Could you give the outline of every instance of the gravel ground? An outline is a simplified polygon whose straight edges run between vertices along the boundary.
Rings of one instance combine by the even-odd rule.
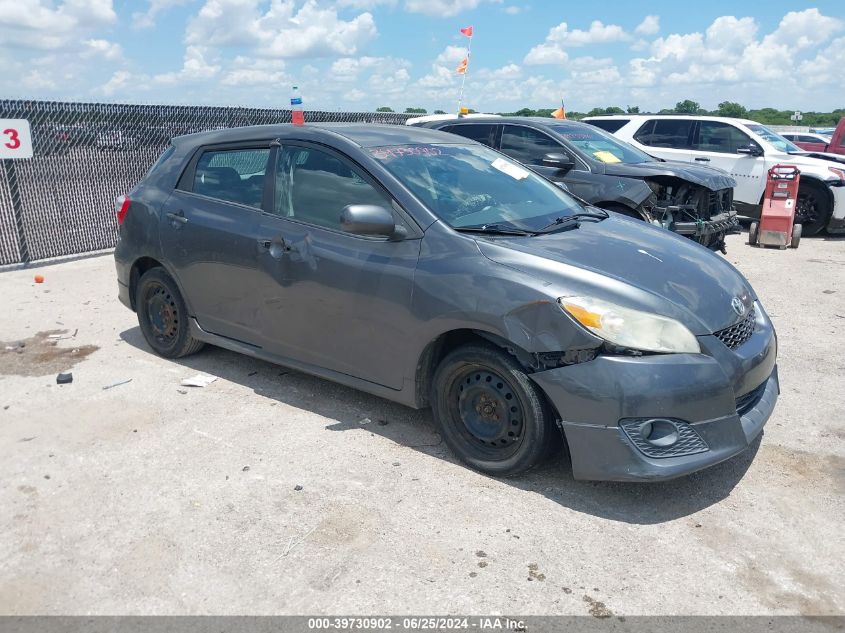
[[[524,477],[495,480],[458,465],[433,430],[432,416],[305,375],[213,347],[177,363],[153,356],[143,341],[134,315],[117,302],[112,258],[106,256],[0,274],[0,508],[0,614],[321,614],[494,613],[595,615],[678,614],[845,614],[842,520],[845,515],[845,362],[840,350],[845,324],[845,239],[804,239],[798,251],[756,250],[732,235],[727,258],[748,275],[779,330],[782,396],[761,440],[736,459],[684,479],[655,485],[575,482],[562,456]],[[180,387],[180,381],[201,371],[220,378],[206,388]],[[73,384],[56,385],[56,372],[73,371]],[[44,284],[32,283],[36,272],[47,278]],[[23,351],[5,350],[25,340]]]

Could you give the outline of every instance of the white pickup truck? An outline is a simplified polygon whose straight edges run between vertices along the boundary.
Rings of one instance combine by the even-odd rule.
[[[749,120],[718,117],[683,115],[610,115],[584,118],[584,121],[608,131],[648,153],[661,159],[694,163],[719,168],[729,173],[737,182],[734,192],[734,202],[739,214],[751,217],[759,217],[767,176],[768,169],[777,164],[797,165],[801,173],[798,203],[796,207],[796,223],[802,224],[802,235],[812,235],[824,229],[831,233],[845,233],[845,156],[806,152],[761,124]]]

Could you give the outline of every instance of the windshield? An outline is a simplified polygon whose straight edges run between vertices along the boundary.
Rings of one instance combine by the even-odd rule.
[[[791,142],[763,125],[757,124],[746,124],[747,128],[765,140],[779,151],[786,152],[802,152],[802,150]]]
[[[488,225],[498,225],[533,231],[544,227],[557,218],[584,212],[585,208],[576,200],[555,185],[508,158],[482,145],[468,145],[437,144],[433,145],[407,145],[371,148],[371,155],[411,190],[413,194],[440,218],[454,228],[481,227]]]
[[[552,129],[583,153],[596,160],[606,163],[633,163],[654,162],[654,158],[632,146],[625,143],[608,133],[598,128],[591,126],[581,126],[551,125]]]

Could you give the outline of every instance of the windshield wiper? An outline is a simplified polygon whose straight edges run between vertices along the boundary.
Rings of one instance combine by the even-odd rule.
[[[552,233],[576,228],[580,225],[580,221],[584,219],[595,219],[599,221],[606,219],[609,215],[606,211],[600,210],[602,212],[581,212],[556,218],[553,222],[535,232],[536,234],[547,233]]]
[[[532,232],[520,229],[516,227],[510,227],[499,224],[493,223],[492,224],[474,225],[469,226],[453,227],[457,232],[475,233],[504,235],[523,236],[533,235]]]

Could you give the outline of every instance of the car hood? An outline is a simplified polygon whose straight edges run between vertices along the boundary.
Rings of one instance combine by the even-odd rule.
[[[801,157],[836,162],[845,164],[845,155],[827,152],[814,152],[811,151],[807,152],[790,152],[789,157]]]
[[[736,181],[725,172],[720,169],[674,161],[633,163],[607,163],[605,169],[606,174],[625,177],[642,178],[657,176],[668,176],[680,178],[715,191],[736,187]]]
[[[756,299],[753,289],[741,273],[720,256],[693,242],[663,229],[640,221],[611,215],[601,222],[583,221],[578,228],[557,233],[528,237],[477,237],[476,241],[482,254],[494,262],[522,271],[543,282],[544,286],[563,296],[586,294],[638,309],[665,315],[681,321],[696,335],[710,334],[736,323],[740,319],[731,302],[738,296],[747,311]]]

